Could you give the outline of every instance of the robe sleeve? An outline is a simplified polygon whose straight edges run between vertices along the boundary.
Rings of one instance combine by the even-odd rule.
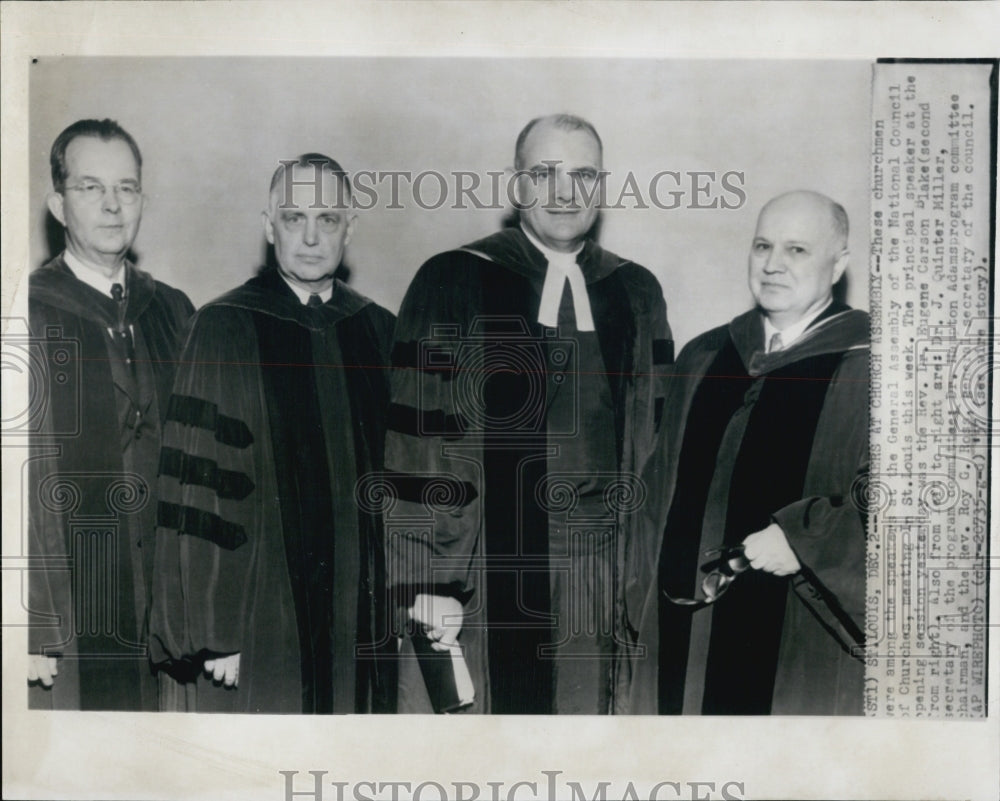
[[[65,528],[57,515],[34,502],[28,508],[28,532],[29,554],[33,563],[28,582],[28,605],[30,625],[28,630],[29,654],[58,655],[72,639],[71,622],[72,601],[70,559]],[[51,472],[46,466],[48,460],[34,460],[29,466],[29,496],[37,499],[41,476]]]
[[[59,405],[55,396],[62,388],[52,380],[49,358],[39,359],[41,391],[50,402],[44,404],[39,427],[30,438],[27,498],[27,521],[28,551],[33,565],[28,579],[29,653],[56,655],[72,640],[72,589],[70,551],[64,507],[68,508],[79,502],[71,484],[57,485],[50,491],[43,491],[43,480],[58,473],[59,438],[54,435],[59,426],[53,408]],[[31,304],[29,316],[32,334],[36,340],[44,340],[46,326],[53,323],[42,304]]]
[[[847,650],[863,643],[865,612],[866,509],[861,501],[862,489],[867,482],[869,459],[869,420],[868,349],[849,353],[834,379],[818,425],[807,474],[806,496],[774,513],[772,518],[782,529],[804,569],[792,579],[794,590],[828,631],[836,637]]]
[[[393,373],[386,439],[386,483],[393,500],[385,514],[388,584],[398,606],[408,607],[417,593],[445,595],[467,602],[475,591],[471,562],[480,548],[481,444],[477,434],[465,431],[460,398],[455,391],[455,373],[446,363],[467,330],[466,317],[477,304],[466,255],[445,253],[424,265],[414,279],[403,301],[397,323],[392,357]],[[443,330],[459,333],[457,337],[441,336]]]
[[[255,561],[260,547],[257,479],[261,417],[259,369],[255,332],[247,312],[224,306],[206,307],[195,318],[177,372],[164,427],[158,479],[159,498],[150,626],[150,651],[154,663],[167,663],[210,654],[227,654],[241,651],[240,632],[244,629]]]
[[[662,493],[658,480],[667,443],[661,428],[664,424],[668,390],[674,367],[674,341],[667,317],[667,308],[659,282],[651,275],[645,275],[646,281],[635,290],[643,305],[640,318],[644,324],[639,330],[637,376],[635,382],[635,415],[636,427],[633,433],[631,471],[642,481],[643,505],[629,515],[628,534],[624,559],[624,611],[626,624],[635,636],[648,587],[655,574],[656,557],[662,535],[662,525],[650,524],[656,519]]]

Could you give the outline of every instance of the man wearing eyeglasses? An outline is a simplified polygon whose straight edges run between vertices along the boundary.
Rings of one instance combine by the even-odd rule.
[[[697,338],[683,349],[667,394],[665,423],[655,466],[647,475],[651,493],[664,500],[651,524],[656,551],[639,556],[630,566],[635,588],[649,586],[639,637],[649,654],[635,663],[630,712],[669,714],[858,714],[862,713],[864,601],[865,511],[860,502],[868,466],[869,316],[834,299],[833,289],[848,265],[848,219],[841,205],[816,192],[794,191],[771,200],[761,211],[749,258],[749,283],[757,308]]]
[[[358,477],[381,469],[393,315],[339,280],[337,273],[355,225],[350,179],[335,159],[311,153],[281,162],[273,174],[262,222],[277,263],[198,311],[182,357],[164,436],[150,645],[155,663],[170,666],[192,664],[202,674],[185,689],[188,710],[314,714],[392,711],[395,689],[394,642],[386,636],[385,573],[380,515],[355,501]]]
[[[37,390],[42,399],[39,427],[32,439],[28,531],[32,569],[29,576],[29,703],[35,708],[144,710],[157,709],[157,681],[150,668],[146,647],[146,618],[156,514],[155,491],[161,429],[184,328],[194,309],[185,295],[138,269],[128,258],[142,216],[141,154],[133,137],[114,121],[85,119],[68,126],[53,143],[50,157],[53,188],[47,206],[65,230],[65,251],[29,276],[29,322],[45,366]]]

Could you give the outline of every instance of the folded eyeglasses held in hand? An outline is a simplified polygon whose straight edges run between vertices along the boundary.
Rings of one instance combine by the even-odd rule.
[[[663,591],[664,596],[672,603],[683,606],[703,607],[715,602],[723,595],[737,576],[750,568],[750,562],[745,555],[743,544],[731,546],[722,546],[705,551],[704,556],[715,556],[718,557],[702,565],[700,569],[706,574],[701,583],[702,592],[705,597],[701,599],[676,598]]]

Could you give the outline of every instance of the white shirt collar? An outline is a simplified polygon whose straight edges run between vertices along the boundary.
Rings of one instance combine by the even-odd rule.
[[[67,249],[63,254],[63,259],[66,265],[77,279],[87,284],[105,296],[111,297],[111,287],[115,284],[121,284],[125,291],[125,279],[124,264],[120,265],[114,276],[110,277],[105,276],[98,267],[88,264]]]
[[[578,331],[595,331],[584,274],[577,262],[577,257],[583,248],[583,244],[573,252],[560,252],[549,249],[537,240],[523,225],[521,230],[532,244],[545,256],[548,266],[542,291],[538,317],[539,324],[554,328],[558,327],[559,310],[564,289],[565,283],[569,281],[573,303],[576,327]]]
[[[309,298],[312,294],[318,294],[322,302],[325,303],[332,297],[333,286],[332,284],[320,293],[312,293],[292,283],[279,271],[281,277],[298,298],[303,305],[307,305]]]
[[[782,349],[787,349],[801,337],[810,324],[832,304],[832,297],[823,307],[782,330],[777,329],[770,321],[766,315],[763,316],[764,324],[764,336],[765,350],[769,350],[769,344],[773,335],[777,333],[781,334]]]

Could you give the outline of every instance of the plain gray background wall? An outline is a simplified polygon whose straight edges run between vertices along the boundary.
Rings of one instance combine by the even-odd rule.
[[[268,181],[279,159],[317,150],[335,157],[347,170],[468,171],[480,174],[512,166],[514,139],[525,121],[542,114],[565,110],[593,121],[604,141],[609,197],[615,199],[631,171],[648,204],[649,179],[662,170],[743,172],[746,201],[739,209],[694,209],[689,185],[681,208],[631,208],[605,210],[600,231],[601,244],[650,268],[663,285],[677,345],[749,308],[745,259],[758,210],[774,194],[798,187],[825,192],[846,206],[852,225],[847,302],[867,309],[870,61],[697,61],[640,59],[148,58],[42,58],[31,66],[30,99],[32,267],[50,257],[44,196],[50,189],[48,154],[53,139],[67,125],[82,117],[114,117],[136,137],[144,156],[143,186],[148,199],[135,249],[143,268],[187,292],[197,306],[252,276],[266,254],[259,213],[265,208]],[[355,288],[396,312],[412,275],[427,257],[497,230],[506,213],[502,209],[455,209],[450,201],[437,210],[419,208],[404,183],[399,209],[389,209],[388,179],[378,184],[379,202],[362,213],[346,258]],[[422,184],[423,199],[432,204],[439,194],[435,180]],[[659,198],[669,202],[670,179],[663,179]],[[735,200],[716,186],[713,196]]]

